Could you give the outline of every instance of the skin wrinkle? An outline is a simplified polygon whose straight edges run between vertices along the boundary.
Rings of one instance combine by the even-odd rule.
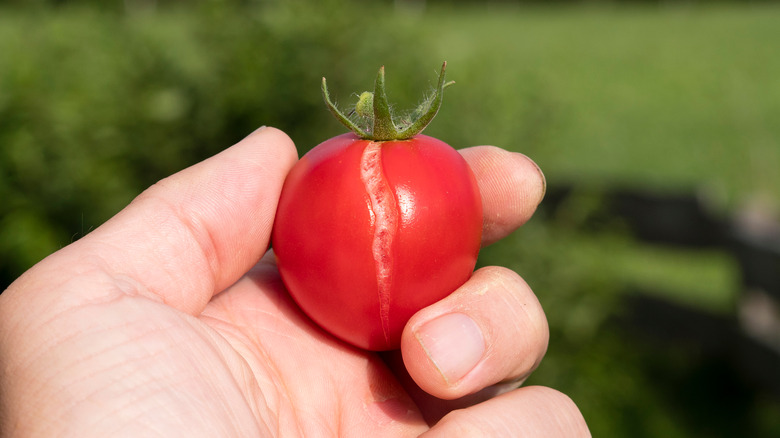
[[[275,388],[280,387],[277,383],[280,379],[279,372],[274,368],[267,368],[274,372],[267,374],[274,377],[275,381],[260,378],[264,375],[255,371],[250,363],[244,358],[253,356],[242,354],[242,351],[252,350],[252,341],[247,338],[238,327],[228,321],[210,316],[201,315],[199,319],[205,322],[210,320],[209,326],[220,332],[211,334],[212,338],[219,336],[220,340],[226,342],[236,354],[237,361],[224,355],[222,349],[218,349],[220,356],[232,369],[240,369],[242,375],[247,377],[246,382],[252,382],[248,377],[250,373],[256,383],[245,386],[239,385],[240,388],[257,389],[256,394],[250,394],[244,393],[244,397],[250,405],[257,418],[263,418],[267,428],[271,429],[271,424],[275,422],[275,429],[279,429],[279,421],[274,422],[264,416],[258,405],[258,398],[262,398],[264,404],[271,411],[279,411],[279,396],[275,402],[269,402],[268,396],[272,395],[259,389],[258,385],[265,381]],[[265,364],[271,364],[266,359]],[[237,365],[230,365],[236,361]]]
[[[226,327],[240,331],[235,322],[242,318],[229,309],[238,308],[243,313],[258,316],[265,316],[277,325],[284,323],[284,327],[259,327],[255,325],[243,329],[252,332],[259,330],[289,339],[293,338],[291,332],[297,328],[283,317],[281,308],[284,304],[282,296],[275,294],[273,300],[272,310],[266,310],[262,307],[248,306],[245,302],[240,308],[231,304],[220,303],[218,312],[208,310],[199,317],[205,321],[209,320],[222,324]],[[248,274],[248,277],[263,276],[262,282],[271,289],[278,288],[285,288],[281,279],[277,273],[272,281],[264,270],[275,267],[273,256],[270,250]],[[258,336],[256,344],[260,344],[261,337]]]
[[[291,418],[303,421],[303,429],[299,429],[300,436],[308,436],[312,431],[325,426],[325,418],[321,418],[321,408],[305,399],[302,400],[301,397],[311,397],[311,394],[303,395],[298,395],[300,391],[293,392],[285,387],[287,392],[282,401],[283,405],[278,408],[274,407],[274,409],[282,413],[282,424],[287,424],[287,420]],[[273,342],[277,341],[274,332],[288,329],[272,328],[270,333],[266,330],[269,324],[263,324],[262,315],[257,316],[262,319],[258,320],[252,312],[243,313],[243,307],[241,313],[235,315],[236,323],[233,329],[241,331],[242,321],[254,321],[252,328],[259,331],[256,335],[249,338],[245,337],[235,338],[228,331],[228,338],[231,344],[240,351],[244,351],[247,348],[253,349],[254,348],[263,349],[263,341]],[[278,385],[293,381],[295,377],[279,372],[273,381],[260,381],[260,386],[264,388],[271,388],[270,392],[274,392],[282,389]],[[257,281],[259,277],[263,277],[263,271],[269,266],[262,261],[250,273],[250,279],[245,279],[235,285],[234,288],[241,289],[252,280]],[[220,320],[229,319],[233,319],[229,314],[222,314],[220,310],[224,307],[231,307],[230,301],[217,301],[208,313],[216,313],[221,315]],[[355,384],[352,379],[347,380],[339,379],[331,383],[346,392],[352,392]],[[327,405],[325,412],[339,412],[336,407],[342,404],[342,400],[336,400],[340,397],[335,397],[333,401]],[[351,409],[336,415],[339,422],[343,422],[350,417],[356,415],[355,410]],[[278,302],[275,307],[292,305],[292,303],[286,301],[280,303],[275,295],[269,294],[268,299]],[[308,343],[304,343],[299,346],[291,345],[291,348],[296,351],[305,351],[309,347]],[[312,329],[304,327],[289,327],[290,332],[294,329],[297,331]],[[293,403],[303,402],[294,410],[288,410]],[[324,394],[332,393],[338,395],[342,391],[328,391]],[[329,430],[336,430],[334,423],[330,423]],[[326,377],[325,387],[329,386],[327,382],[331,379]],[[269,260],[269,256],[262,258],[265,261]],[[270,315],[273,319],[273,314],[265,313],[265,315]],[[294,416],[291,417],[284,414],[286,413]],[[266,360],[274,359],[274,357],[270,357]],[[349,434],[349,429],[344,432]],[[306,377],[299,376],[298,379]],[[233,293],[240,293],[237,290]],[[223,329],[220,325],[219,330]],[[294,354],[292,351],[288,354]],[[363,366],[369,366],[368,363]],[[253,367],[256,365],[249,364]],[[357,415],[360,417],[365,415]]]
[[[343,415],[337,417],[335,428],[335,432],[334,436],[340,437],[344,437]],[[345,412],[344,405],[340,397],[336,397],[336,402],[338,406],[338,412]]]
[[[230,328],[232,332],[238,332],[241,330],[233,324],[231,321],[225,318],[219,318],[215,315],[202,315],[200,318],[210,326],[218,326],[222,329],[226,328]],[[287,339],[293,341],[297,338],[288,331],[283,328],[262,327],[257,326],[252,328],[252,329]],[[245,310],[260,314],[268,315],[269,319],[278,320],[276,313],[256,308],[246,307]],[[294,327],[289,328],[294,329]]]
[[[266,361],[270,359],[264,354],[265,350],[262,347],[262,336],[258,335],[251,339],[241,330],[246,330],[246,327],[239,327],[234,321],[241,320],[240,316],[228,311],[230,309],[235,307],[228,303],[219,302],[218,309],[211,310],[198,316],[201,321],[206,322],[209,326],[222,333],[224,340],[234,347],[241,347],[242,350],[257,348],[258,352],[263,353]],[[255,314],[259,312],[262,315],[268,315],[269,319],[278,322],[282,319],[278,317],[279,308],[282,304],[281,297],[275,300],[274,312],[246,306],[240,308],[241,312]],[[270,330],[266,328],[254,326],[247,332],[254,332],[259,330],[268,331],[275,335],[283,334],[288,335],[282,330]],[[258,268],[257,265],[248,275],[249,278]],[[253,356],[239,355],[241,357],[251,357]],[[249,367],[248,363],[242,359],[243,362]],[[247,281],[246,277],[240,281]],[[273,373],[278,377],[280,373]],[[278,284],[282,284],[280,279]]]
[[[179,224],[183,226],[183,230],[186,236],[195,245],[188,245],[188,247],[193,246],[199,250],[200,257],[197,260],[208,268],[209,276],[209,284],[205,288],[214,292],[221,266],[211,231],[198,219],[199,215],[192,215],[193,219],[188,219],[186,212],[182,211],[169,201],[163,197],[157,197],[174,217],[174,231],[179,231],[175,225]],[[176,277],[167,268],[166,271],[169,277]],[[178,241],[181,241],[181,237],[177,236]]]
[[[158,395],[170,395],[169,389],[162,387],[155,388],[149,386],[148,390],[141,394],[133,400],[126,400],[125,404],[115,407],[116,417],[120,418],[125,417],[124,413],[128,412],[132,412],[132,407],[137,404],[143,404],[144,399],[156,400]],[[165,406],[155,406],[154,408],[150,407],[145,410],[135,412],[129,423],[137,423],[133,420],[140,420],[151,417],[159,417],[160,412],[165,410]],[[178,401],[187,401],[187,403],[192,404],[192,409],[195,410],[201,409],[199,405],[190,403],[190,397],[186,397],[186,392],[177,392],[175,399]],[[189,380],[181,380],[181,383],[177,384],[178,387],[185,387]],[[154,423],[147,421],[143,423],[145,427],[152,427]],[[225,410],[227,414],[232,417],[230,408]],[[114,436],[114,434],[105,433],[105,436]],[[169,418],[176,418],[171,416],[165,416]]]
[[[162,298],[157,294],[155,294],[150,291],[134,277],[124,274],[115,273],[112,275],[114,283],[117,290],[126,295],[132,297],[140,297],[157,303],[164,304]]]
[[[279,417],[274,421],[278,436],[283,424],[302,424],[295,409],[284,409],[285,405],[294,406],[296,398],[287,386],[280,370],[273,366],[274,362],[267,354],[262,345],[262,336],[257,336],[250,338],[237,326],[232,322],[221,319],[217,319],[212,316],[201,317],[210,319],[214,322],[218,321],[219,332],[223,334],[224,338],[241,357],[260,357],[262,361],[243,362],[252,374],[256,382],[266,381],[275,389],[275,402],[269,404],[267,397],[269,393],[258,388],[258,392],[263,398],[270,411],[278,413]],[[256,399],[248,398],[249,394],[244,394],[254,409],[256,409]],[[292,416],[289,420],[282,419],[285,411]],[[260,378],[265,375],[274,376],[271,380]],[[260,366],[267,372],[263,373],[254,368]],[[259,410],[255,412],[258,418],[263,418]],[[299,436],[305,436],[302,429],[298,429]],[[251,354],[239,354],[243,351],[251,351]],[[265,421],[270,423],[269,419]]]
[[[293,392],[288,386],[286,381],[280,369],[273,367],[273,374],[276,378],[276,383],[274,386],[278,391],[281,386],[279,399],[285,401],[288,405],[284,411],[289,411],[291,418],[285,421],[284,424],[291,423],[295,425],[297,429],[298,436],[306,437],[304,422],[300,418],[312,418],[305,413],[299,413],[293,406],[302,405],[296,402],[296,398]],[[250,345],[256,348],[266,363],[272,363],[268,351],[263,344],[263,338],[258,331],[250,331],[256,334],[253,339],[249,339]],[[282,308],[288,304],[281,294],[274,294],[271,298],[274,304],[274,308],[277,312],[282,313]],[[280,276],[275,271],[274,280],[268,280],[266,271],[265,275],[257,274],[264,276],[267,284],[274,290],[274,286],[283,289],[284,287]],[[261,258],[264,268],[276,266],[275,259],[271,256],[274,254],[270,253],[265,255]],[[273,320],[276,324],[280,324],[285,321],[285,317],[273,315]],[[282,420],[278,420],[278,427],[284,425]],[[258,373],[255,373],[257,382],[260,381]],[[282,412],[280,407],[277,411],[281,417]],[[295,330],[296,326],[290,326],[290,329]],[[281,431],[277,436],[282,436]],[[250,365],[250,370],[254,370]],[[288,319],[287,324],[291,323]],[[282,406],[281,402],[278,406]]]
[[[52,303],[59,303],[63,304],[75,300],[83,300],[87,298],[81,291],[86,290],[81,286],[72,288],[67,285],[91,277],[96,274],[103,275],[103,270],[98,266],[102,258],[86,255],[80,258],[80,263],[66,271],[51,266],[50,259],[45,259],[38,264],[36,269],[50,272],[45,277],[44,285],[39,285],[36,277],[24,275],[14,283],[14,291],[3,296],[15,300],[14,305],[19,305],[19,297],[27,297],[32,296],[39,297],[44,295],[51,298],[47,301],[46,309],[52,309]],[[65,294],[60,291],[64,289],[72,289],[72,293]],[[9,320],[16,320],[20,318],[8,318],[3,320],[4,324]],[[15,330],[16,326],[10,326],[7,330]],[[36,325],[41,325],[40,321]]]
[[[50,380],[55,379],[64,372],[70,372],[75,369],[79,369],[83,361],[84,357],[79,357],[52,369],[56,371],[50,376],[51,378],[43,381],[39,380],[36,382],[40,388],[47,388],[56,387],[56,385],[50,385],[46,383]],[[102,365],[101,369],[95,369],[88,373],[81,372],[82,376],[80,379],[71,379],[69,386],[77,386],[86,381],[92,380],[96,375],[103,374],[106,369],[110,369],[116,365],[116,362]],[[105,388],[94,388],[94,390],[85,396],[75,404],[72,410],[76,410],[82,408],[85,403],[89,403],[95,393],[102,391]],[[126,342],[124,343],[110,345],[90,355],[90,357],[98,355],[110,350],[122,347]],[[103,332],[115,330],[115,327],[111,326],[103,329],[93,334],[96,336],[101,336]],[[66,338],[61,338],[61,341],[73,338],[75,336],[70,336]],[[63,412],[62,416],[70,416],[69,412]],[[121,379],[115,377],[114,381],[121,381]],[[127,359],[122,363],[127,365]],[[67,392],[67,388],[62,388]]]
[[[188,233],[193,239],[200,250],[203,257],[210,269],[212,279],[214,284],[219,276],[217,273],[222,272],[224,263],[220,260],[220,256],[215,244],[215,236],[211,229],[206,222],[201,219],[199,215],[189,215],[185,212],[181,211],[177,211],[177,217],[185,227]]]
[[[246,180],[245,174],[264,175],[270,175],[277,171],[277,165],[279,157],[270,160],[263,158],[263,160],[258,159],[251,162],[252,166],[248,169],[239,169],[237,165],[234,169],[235,176],[231,176],[230,180],[235,188],[235,180],[240,182]],[[258,194],[257,187],[251,184],[242,184],[239,190],[239,195],[228,193],[220,193],[220,198],[252,199],[257,207],[272,208],[274,212],[279,199],[275,198],[268,199],[266,198],[254,199]],[[254,227],[252,231],[253,239],[255,234],[261,234],[257,230],[269,230],[272,228],[275,216],[271,215],[257,215],[254,219]],[[229,216],[240,215],[244,207],[233,204],[235,207],[235,213],[231,208]],[[242,239],[247,236],[241,236]]]
[[[245,360],[240,355],[232,354],[228,357],[224,352],[234,352],[234,350],[225,348],[226,338],[217,333],[212,327],[202,324],[196,319],[185,315],[184,322],[201,334],[204,335],[206,340],[205,346],[218,357],[221,358],[221,362],[225,367],[235,371],[237,366],[242,371],[241,375],[244,375],[243,371],[248,368]],[[244,384],[241,384],[236,377],[236,372],[231,373],[234,388],[243,395],[251,407],[255,421],[255,425],[258,429],[262,427],[258,422],[261,417],[254,398],[250,399],[244,390],[253,386],[245,384],[249,381],[245,379]],[[233,417],[237,417],[233,409],[229,409],[231,406],[225,406],[227,413]],[[215,392],[219,392],[219,388],[214,388]],[[230,434],[231,437],[236,434]]]
[[[197,204],[197,210],[201,212],[206,211],[217,217],[235,217],[240,215],[245,206],[230,202],[228,206],[223,205],[225,199],[254,199],[258,193],[257,187],[253,184],[246,182],[248,179],[244,176],[249,172],[262,175],[268,170],[254,163],[253,169],[245,169],[241,166],[231,167],[229,172],[218,175],[218,180],[228,180],[224,184],[218,181],[209,185],[209,189],[216,192],[211,196],[203,197],[204,202]],[[218,250],[214,244],[215,240],[213,231],[206,223],[194,224],[195,229],[204,229],[213,249],[215,263],[213,272],[219,272],[219,268],[227,266],[234,260],[243,259],[242,254],[247,251],[241,243],[249,237],[252,241],[260,239],[253,238],[258,230],[271,229],[273,222],[273,217],[259,214],[253,223],[248,235],[236,236],[225,245],[224,252],[228,255],[228,259],[223,261]],[[263,205],[269,203],[266,199],[261,199],[256,204]],[[233,191],[220,190],[221,187],[232,187]],[[182,212],[183,217],[187,217],[186,212]],[[192,215],[194,219],[201,216]],[[260,171],[254,168],[261,167]],[[276,204],[276,199],[271,202]]]
[[[91,355],[79,357],[79,361],[95,356],[103,355],[105,351],[130,345],[137,347],[148,346],[143,341],[153,335],[161,333],[166,334],[182,326],[179,324],[170,324],[154,326],[150,326],[146,324],[132,323],[134,324],[124,323],[126,324],[104,325],[100,332],[89,333],[93,336],[106,338],[101,332],[107,332],[116,331],[124,335],[130,335],[132,329],[132,336],[127,336],[122,342],[110,345],[104,350],[94,351]],[[170,345],[164,344],[160,348],[152,350],[146,347],[143,355],[140,355],[136,358],[130,358],[126,355],[118,357],[126,364],[128,360],[143,360],[161,353],[165,353]],[[102,306],[111,306],[122,304],[121,301],[130,300],[134,302],[138,299],[134,297],[119,296],[117,299],[101,304],[91,303],[89,307]],[[88,311],[92,311],[86,305],[73,310]],[[163,318],[158,320],[162,322]],[[166,311],[169,309],[162,309]]]
[[[157,283],[166,284],[180,284],[179,291],[185,291],[194,288],[214,291],[220,267],[212,234],[197,223],[187,219],[187,214],[176,207],[175,203],[162,196],[157,195],[155,190],[149,188],[134,201],[153,204],[146,207],[149,211],[155,211],[155,215],[148,222],[144,238],[153,242],[150,246],[159,250],[152,253],[147,253],[146,256],[154,256],[159,261],[155,266],[170,280]],[[204,284],[188,286],[192,279],[182,277],[166,262],[171,257],[178,258],[183,256],[190,260],[190,265],[202,265],[204,271],[209,272],[209,276],[200,276],[199,278],[207,277]],[[124,273],[112,266],[112,272],[130,276],[143,285],[143,289],[149,290],[163,299],[165,303],[177,308],[186,300],[180,297],[170,299],[154,290],[153,286],[144,280],[151,275],[138,272]],[[182,309],[190,313],[199,313],[206,302],[199,304],[198,309]],[[123,259],[118,264],[128,265]],[[199,255],[195,255],[191,250],[196,250]],[[187,250],[173,250],[182,247]],[[174,267],[182,262],[177,260]],[[155,245],[155,241],[159,242],[163,243]]]
[[[90,373],[85,373],[81,379],[70,379],[70,385],[77,386],[83,383],[93,380],[97,375],[101,374],[105,371],[115,372],[118,365],[122,365],[117,369],[128,371],[126,373],[110,379],[115,382],[122,382],[127,377],[134,373],[134,369],[128,366],[137,362],[140,363],[147,359],[149,355],[145,355],[136,357],[129,357],[126,355],[116,356],[115,362],[103,363],[101,368],[92,370]],[[152,329],[117,344],[106,345],[104,348],[90,352],[90,354],[81,356],[75,359],[72,364],[67,364],[61,368],[67,368],[67,365],[77,366],[96,357],[102,356],[107,352],[114,350],[120,349],[129,344],[140,344],[141,340],[148,335],[160,332],[158,329]],[[103,332],[97,332],[92,334],[96,337],[101,337]],[[107,332],[114,330],[114,328],[107,328],[102,331]],[[96,392],[102,390],[102,388],[96,388]]]
[[[93,256],[95,268],[104,275],[112,279],[114,289],[128,296],[140,297],[163,304],[171,304],[166,302],[164,296],[152,289],[152,285],[147,280],[149,273],[142,273],[124,270],[119,267],[125,265],[125,260],[111,260],[102,258],[96,255],[105,253],[130,254],[126,247],[117,247],[111,244],[111,239],[96,239],[89,243],[94,247],[87,250]],[[161,260],[154,266],[175,282],[175,275],[165,268],[165,260]],[[159,258],[160,253],[148,253],[149,257]],[[186,284],[181,287],[186,288]]]
[[[25,326],[20,327],[15,325],[7,328],[3,333],[9,333],[14,330],[20,330],[24,332],[28,332],[32,330],[36,330],[40,327],[54,324],[76,311],[81,310],[89,306],[100,305],[111,302],[121,297],[121,295],[116,296],[107,294],[74,305],[69,303],[70,299],[76,294],[60,293],[55,296],[55,300],[49,303],[55,305],[59,304],[62,308],[57,310],[42,322],[34,326],[29,327]],[[57,332],[61,336],[47,338],[47,342],[34,345],[25,344],[27,348],[23,349],[17,357],[31,356],[28,360],[19,364],[18,368],[23,369],[42,360],[39,358],[48,353],[52,347],[68,341],[81,335],[78,331],[63,337],[61,332]],[[70,277],[58,283],[58,290],[80,290],[82,286],[68,286],[69,283],[79,283],[83,282],[85,277],[89,277],[93,275]],[[79,297],[81,301],[86,297]],[[55,306],[50,305],[49,310]],[[29,352],[38,353],[30,355]]]
[[[153,399],[155,395],[162,393],[169,393],[163,388],[158,388],[152,391],[148,386],[140,385],[136,387],[143,387],[147,390],[143,394],[139,394],[135,397],[126,399],[123,404],[112,406],[112,410],[103,417],[95,419],[93,425],[90,429],[94,431],[99,430],[107,436],[116,436],[112,432],[117,432],[124,427],[123,422],[109,421],[109,428],[112,422],[116,424],[113,430],[105,427],[97,428],[98,424],[105,424],[105,418],[129,418],[132,420],[139,420],[145,417],[148,412],[143,410],[137,411],[133,409],[133,406],[140,405],[144,399]],[[152,378],[142,383],[150,383],[154,381]],[[100,392],[103,388],[96,388],[94,392]],[[149,428],[151,426],[147,421],[144,425]],[[156,414],[160,410],[155,410]],[[133,413],[129,417],[128,413]],[[162,405],[158,408],[164,408]]]
[[[252,371],[247,362],[243,358],[239,358],[240,362],[234,367],[239,369],[240,380],[237,378],[236,380],[241,382],[240,388],[247,388],[244,397],[258,422],[262,422],[264,427],[268,430],[273,422],[272,419],[266,417],[260,407],[263,405],[267,408],[269,405],[269,400],[265,393],[259,388],[260,380]],[[277,430],[279,428],[277,420]]]
[[[261,376],[254,372],[250,365],[237,347],[244,345],[235,341],[231,341],[231,336],[223,336],[215,331],[213,332],[209,330],[207,333],[218,347],[218,353],[225,363],[233,370],[238,369],[244,383],[239,388],[246,388],[249,393],[242,391],[244,397],[258,422],[262,422],[265,430],[270,431],[273,423],[278,433],[280,426],[279,420],[275,421],[263,414],[263,412],[269,413],[272,409],[267,409],[264,411],[259,408],[261,404],[268,408],[271,406],[268,400],[266,392],[262,391],[259,386],[266,379],[261,379]],[[224,343],[231,348],[228,353],[236,353],[234,360],[223,353],[221,346]],[[225,327],[235,327],[229,325],[227,322]]]
[[[111,293],[100,295],[98,299],[93,298],[85,303],[81,303],[60,313],[49,322],[57,325],[57,320],[81,320],[78,316],[74,316],[74,312],[78,312],[89,311],[91,307],[100,306],[107,306],[111,307],[119,305],[124,301],[131,300],[135,302],[140,299],[145,303],[151,302],[142,297],[126,295],[117,289]],[[166,332],[169,327],[159,327],[143,330],[139,333],[134,333],[132,337],[118,344],[111,345],[96,352],[92,352],[88,357],[99,356],[103,352],[116,348],[121,349],[132,344],[138,344],[144,338],[153,333],[160,332]],[[138,361],[142,361],[151,355],[160,354],[160,350],[148,352],[129,361],[126,355],[119,356],[124,358],[119,369],[125,369],[132,368],[132,363]],[[92,336],[99,336],[104,332],[128,332],[117,325],[109,324],[90,334]],[[83,356],[70,361],[57,370],[69,369],[83,362]],[[80,379],[73,380],[71,383],[76,386],[81,382],[91,379],[96,375],[94,371],[90,375]],[[57,338],[57,344],[67,344],[69,339],[74,338],[78,333],[68,335],[66,338]],[[123,375],[117,376],[109,380],[116,381],[121,381],[127,376],[125,372]],[[87,402],[95,392],[99,392],[101,389],[95,389],[92,393],[88,394],[82,402]],[[104,368],[109,369],[118,364],[112,363],[110,364],[104,364]],[[77,278],[73,278],[72,281],[84,280],[84,276]],[[75,294],[63,294],[64,297],[73,297]],[[77,402],[76,408],[84,405]],[[79,289],[72,287],[67,287],[64,289]],[[110,288],[99,288],[99,290],[111,289]],[[138,375],[134,374],[130,377],[138,377]],[[172,309],[165,308],[166,312]],[[56,379],[56,374],[51,377]],[[49,386],[44,383],[43,387]],[[99,370],[96,371],[100,374]]]

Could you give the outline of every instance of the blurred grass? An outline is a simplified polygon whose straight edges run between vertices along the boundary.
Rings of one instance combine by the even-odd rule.
[[[377,67],[386,64],[389,95],[399,109],[412,108],[421,92],[434,81],[441,60],[449,61],[448,77],[458,84],[447,90],[442,111],[426,132],[459,147],[489,143],[528,154],[542,166],[551,184],[638,187],[660,191],[706,191],[729,212],[751,197],[780,200],[780,25],[780,6],[771,4],[747,6],[596,6],[520,7],[509,5],[442,7],[434,4],[424,11],[353,2],[296,0],[237,6],[230,2],[197,2],[192,7],[104,11],[82,7],[0,8],[0,277],[6,284],[47,254],[90,232],[154,181],[221,150],[260,125],[276,125],[289,133],[302,152],[342,130],[320,103],[319,79],[326,75],[335,98],[346,105],[356,92],[371,88]],[[482,251],[479,264],[501,264],[519,272],[533,286],[546,310],[552,336],[548,356],[529,382],[561,388],[581,406],[595,436],[737,436],[742,428],[750,437],[777,434],[779,404],[724,385],[732,378],[721,364],[704,363],[695,350],[658,351],[621,333],[609,321],[621,312],[620,299],[628,286],[652,289],[675,301],[726,316],[732,311],[739,284],[734,262],[722,253],[669,250],[638,244],[619,226],[595,234],[582,227],[598,200],[577,198],[556,216],[543,212],[507,239]],[[678,399],[681,386],[692,392],[691,399]]]
[[[538,161],[551,181],[588,179],[631,185],[647,185],[664,189],[706,184],[730,202],[757,192],[780,199],[780,123],[780,14],[780,4],[767,4],[753,7],[718,6],[618,7],[574,7],[528,8],[505,6],[478,9],[458,8],[435,10],[425,20],[434,54],[451,62],[451,78],[459,83],[448,92],[446,107],[430,132],[471,144],[490,142],[528,154]]]

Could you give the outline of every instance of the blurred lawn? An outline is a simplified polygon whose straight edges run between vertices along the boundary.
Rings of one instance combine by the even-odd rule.
[[[780,4],[749,7],[580,7],[531,9],[507,7],[432,10],[425,23],[434,57],[446,59],[451,63],[451,78],[459,83],[449,91],[446,106],[430,133],[453,137],[468,144],[490,142],[528,154],[538,161],[553,183],[563,180],[592,181],[670,188],[705,185],[730,202],[759,193],[780,199],[780,32]]]
[[[198,2],[195,7],[117,12],[68,7],[0,10],[0,277],[7,283],[45,255],[91,231],[154,181],[219,151],[263,123],[287,130],[302,152],[342,130],[320,102],[319,78],[327,75],[332,94],[345,105],[355,92],[370,88],[378,65],[386,64],[389,95],[399,108],[412,107],[425,86],[431,85],[442,59],[449,62],[448,77],[458,83],[447,91],[442,110],[427,132],[459,147],[489,143],[525,153],[540,164],[552,185],[641,187],[656,190],[705,192],[729,213],[751,198],[769,199],[776,209],[780,194],[780,6],[569,6],[565,7],[431,6],[424,11],[343,2],[298,0],[237,8],[225,2]],[[732,314],[739,286],[734,261],[719,252],[674,251],[635,243],[620,225],[597,233],[582,230],[595,201],[585,196],[550,216],[543,212],[503,242],[484,250],[479,263],[506,265],[523,275],[539,295],[551,325],[551,343],[547,357],[529,382],[553,386],[566,392],[581,406],[595,436],[770,436],[780,434],[780,404],[742,387],[729,388],[730,370],[697,357],[696,349],[659,351],[619,332],[610,321],[621,312],[620,301],[627,286],[657,290],[672,300],[723,315]],[[680,399],[680,387],[694,395]]]

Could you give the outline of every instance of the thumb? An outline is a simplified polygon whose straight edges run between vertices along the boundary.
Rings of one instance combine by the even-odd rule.
[[[99,273],[123,290],[148,295],[186,313],[199,314],[214,294],[233,283],[256,263],[267,249],[281,187],[288,172],[297,158],[293,143],[285,133],[273,128],[260,128],[238,143],[216,155],[160,181],[138,196],[129,206],[85,237],[52,255],[21,277],[10,289],[24,289],[26,285],[45,290],[47,285],[28,285],[28,281],[57,284],[81,273]]]

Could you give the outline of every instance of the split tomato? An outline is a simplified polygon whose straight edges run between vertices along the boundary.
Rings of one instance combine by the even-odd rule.
[[[295,301],[312,320],[336,337],[363,349],[386,350],[398,348],[404,325],[415,312],[447,296],[468,279],[474,269],[481,241],[482,219],[481,199],[476,181],[468,165],[457,151],[442,141],[419,133],[434,116],[441,102],[445,64],[442,68],[436,93],[422,104],[413,120],[405,124],[393,122],[386,104],[383,68],[379,73],[374,93],[364,93],[357,107],[357,121],[348,119],[331,103],[323,78],[323,94],[328,105],[340,121],[355,131],[326,140],[303,156],[290,172],[283,186],[272,237],[272,245],[283,281]],[[361,116],[370,121],[368,130],[360,128]]]

